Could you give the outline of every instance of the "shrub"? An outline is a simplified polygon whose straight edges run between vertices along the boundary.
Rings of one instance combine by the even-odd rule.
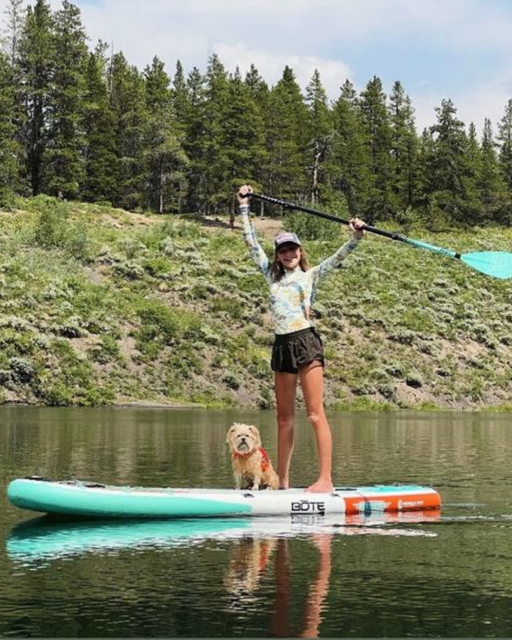
[[[381,394],[384,397],[389,400],[393,400],[395,399],[396,391],[396,386],[393,384],[381,384],[378,388],[378,390]]]
[[[36,244],[41,247],[47,249],[61,246],[65,242],[68,213],[68,208],[65,203],[52,197],[40,195],[32,200],[32,207],[39,211],[39,216],[36,224],[34,236]]]
[[[284,222],[284,227],[288,230],[294,232],[301,238],[308,240],[318,240],[334,242],[341,244],[346,237],[346,227],[343,232],[343,226],[335,222],[302,212],[295,212],[287,216]],[[339,195],[322,207],[312,207],[320,209],[347,220],[350,216],[347,203],[343,195]],[[310,204],[305,205],[311,207]]]
[[[80,223],[67,228],[65,239],[64,248],[74,257],[78,259],[87,259],[89,256],[89,241],[87,227],[82,223]]]
[[[478,342],[487,346],[494,349],[497,344],[497,341],[490,328],[486,325],[482,323],[478,323],[473,326],[473,333],[474,339]]]
[[[402,377],[404,372],[404,366],[399,362],[391,362],[386,364],[384,368],[385,372],[390,375],[394,377]]]
[[[172,271],[169,261],[165,257],[155,256],[157,257],[147,258],[144,262],[144,267],[148,273],[152,276],[156,278],[165,278],[171,275]]]
[[[35,369],[33,365],[29,360],[22,358],[16,357],[12,357],[9,362],[12,377],[13,381],[22,383],[26,383],[31,381],[35,377],[36,373]]]
[[[372,385],[368,381],[364,381],[357,385],[351,387],[352,392],[357,396],[365,396],[371,394],[374,390]]]
[[[117,341],[112,335],[103,335],[98,344],[94,345],[90,350],[91,355],[94,359],[96,361],[101,364],[105,364],[108,362],[118,360],[120,356],[120,349]]]
[[[121,248],[124,252],[127,258],[130,260],[136,259],[147,252],[147,248],[145,244],[132,238],[123,238],[119,243]]]
[[[389,411],[394,407],[388,403],[384,403],[376,401],[370,397],[366,396],[362,396],[354,400],[351,406],[351,410],[362,411],[369,411],[382,410]]]
[[[410,330],[404,329],[398,331],[394,333],[389,334],[388,338],[393,341],[406,345],[411,345],[416,341],[416,336],[414,332]]]
[[[385,382],[388,380],[389,376],[388,372],[384,369],[376,368],[377,369],[373,369],[370,373],[372,379],[380,381]]]
[[[232,372],[228,372],[223,376],[222,380],[228,387],[234,390],[236,390],[240,388],[241,382],[237,376]]]
[[[115,400],[115,395],[113,391],[110,387],[103,387],[93,383],[92,385],[83,389],[75,402],[81,406],[98,406],[111,404]]]
[[[179,308],[170,308],[158,301],[148,300],[140,304],[137,312],[142,324],[136,335],[139,341],[141,352],[154,355],[154,346],[158,347],[162,344],[170,345],[181,339],[193,339],[201,337],[202,321],[198,314]]]
[[[406,375],[405,380],[406,384],[411,387],[414,388],[419,388],[423,386],[423,379],[420,373],[418,372],[410,372],[410,373]]]
[[[223,312],[227,314],[232,318],[236,320],[240,320],[244,315],[245,309],[243,304],[239,301],[231,298],[221,297],[217,297],[213,300],[212,307],[212,311],[216,313]]]
[[[62,248],[76,258],[86,258],[88,253],[88,238],[87,229],[84,224],[70,225],[69,216],[69,208],[66,203],[52,197],[40,195],[32,200],[31,206],[37,210],[39,214],[34,231],[34,241],[36,245],[44,249]]]
[[[124,261],[118,263],[114,265],[113,269],[115,274],[125,277],[131,280],[137,280],[143,277],[144,273],[144,269],[137,263],[132,261]]]
[[[46,403],[50,406],[69,406],[73,404],[74,396],[73,389],[64,383],[59,382],[47,388],[43,393],[43,397]]]
[[[83,336],[85,332],[80,325],[80,319],[76,317],[72,317],[67,320],[60,326],[55,329],[58,334],[68,338],[77,338]]]

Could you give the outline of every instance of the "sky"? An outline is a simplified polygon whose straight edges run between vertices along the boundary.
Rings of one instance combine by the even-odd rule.
[[[416,111],[416,123],[419,131],[436,122],[435,110],[443,99],[451,99],[457,109],[457,116],[467,124],[474,122],[480,134],[485,118],[490,118],[495,131],[512,96],[512,0],[76,0],[72,3],[80,8],[91,49],[101,38],[141,70],[157,55],[165,64],[168,74],[173,76],[178,59],[188,74],[194,66],[204,72],[210,56],[215,52],[230,73],[238,67],[243,74],[253,63],[270,86],[278,81],[286,65],[292,67],[300,86],[304,88],[317,68],[330,99],[335,100],[345,79],[349,79],[360,92],[375,75],[382,80],[385,92],[389,94],[395,81],[401,82]],[[10,0],[0,0],[0,18],[5,26],[5,10]],[[49,0],[54,9],[61,8],[61,0]]]

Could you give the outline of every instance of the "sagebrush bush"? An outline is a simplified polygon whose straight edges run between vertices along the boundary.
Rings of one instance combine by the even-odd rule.
[[[308,213],[297,211],[290,214],[286,214],[283,220],[283,226],[288,230],[296,233],[301,239],[313,241],[314,240],[327,241],[341,244],[347,237],[347,227],[343,224],[331,221]],[[349,212],[347,203],[345,198],[340,194],[338,198],[332,199],[326,206],[313,206],[309,203],[303,203],[306,207],[320,210],[324,212],[346,220],[352,217]]]
[[[156,300],[145,300],[140,302],[137,311],[141,324],[140,328],[136,333],[139,343],[143,347],[141,350],[150,348],[151,343],[159,348],[162,344],[173,345],[179,340],[187,340],[201,337],[202,320],[198,314],[181,308],[171,308]]]
[[[86,258],[88,254],[88,232],[84,222],[77,223],[70,220],[70,209],[68,204],[55,198],[41,195],[33,199],[31,207],[39,213],[34,230],[34,243],[44,249],[63,249],[76,258]]]

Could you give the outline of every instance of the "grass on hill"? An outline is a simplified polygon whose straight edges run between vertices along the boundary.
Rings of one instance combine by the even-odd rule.
[[[199,218],[133,214],[106,206],[64,202],[43,196],[18,200],[12,210],[0,211],[0,401],[61,405],[92,405],[131,402],[148,402],[219,407],[245,405],[266,408],[273,405],[272,377],[268,361],[272,337],[266,284],[248,256],[239,228],[230,232],[227,219],[208,225]],[[485,277],[459,262],[374,236],[368,236],[337,273],[331,275],[321,288],[315,306],[315,321],[327,347],[326,400],[330,407],[360,409],[420,408],[511,409],[512,309],[510,305],[510,283]],[[406,234],[457,251],[509,250],[512,238],[511,229],[481,229],[433,234],[416,228]],[[284,220],[286,227],[301,232],[313,265],[331,254],[347,236],[346,227],[296,214]],[[271,252],[271,237],[265,235],[265,221],[255,220],[263,245]]]

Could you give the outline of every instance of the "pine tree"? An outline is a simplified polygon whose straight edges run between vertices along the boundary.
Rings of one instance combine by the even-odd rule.
[[[477,184],[480,198],[483,206],[483,221],[497,222],[499,218],[505,195],[505,187],[500,172],[494,137],[491,122],[488,118],[485,118],[481,146],[481,158],[480,169],[477,180]]]
[[[231,96],[227,72],[215,53],[209,59],[205,80],[206,99],[205,110],[203,155],[201,159],[201,171],[205,177],[204,186],[207,212],[215,212],[226,203],[227,191],[231,175],[231,164],[229,149],[226,143],[226,134],[229,126],[227,122]]]
[[[254,64],[251,64],[249,71],[246,74],[244,82],[256,102],[263,111],[266,107],[268,102],[269,90],[267,83],[263,79]]]
[[[392,217],[395,212],[395,206],[392,190],[393,178],[391,158],[391,146],[392,136],[388,111],[385,96],[380,78],[374,77],[367,85],[360,97],[360,107],[367,138],[367,142],[370,159],[372,181],[368,194],[367,209],[364,214],[366,219],[371,222],[377,218],[385,218]]]
[[[465,154],[467,171],[466,184],[466,201],[468,205],[467,210],[468,222],[471,224],[479,224],[483,222],[485,217],[484,210],[482,187],[483,187],[482,179],[483,159],[482,149],[479,143],[474,123],[470,123],[466,140],[466,145]]]
[[[174,193],[178,193],[174,207],[178,210],[184,186],[184,169],[188,160],[181,144],[181,136],[175,120],[171,102],[170,80],[164,69],[164,64],[155,56],[151,66],[145,69],[145,89],[146,107],[148,116],[145,147],[145,152],[148,192],[148,203],[150,208],[162,214],[168,206]]]
[[[427,211],[430,204],[430,194],[432,190],[432,183],[430,176],[435,163],[434,138],[431,128],[424,128],[419,138],[418,153],[418,201],[423,212]]]
[[[306,90],[307,119],[305,125],[308,156],[308,163],[306,168],[308,175],[308,181],[310,185],[310,197],[312,204],[318,203],[320,196],[320,189],[325,180],[323,166],[333,143],[333,131],[331,114],[328,103],[326,92],[322,84],[319,72],[315,70]]]
[[[466,148],[466,156],[468,163],[468,165],[471,175],[475,177],[479,175],[481,170],[481,165],[482,155],[475,124],[471,122],[468,129]]]
[[[395,206],[403,210],[414,206],[418,201],[419,196],[418,189],[418,140],[415,127],[414,114],[410,98],[406,94],[400,82],[394,83],[392,92],[390,96],[390,105],[391,147],[394,201]]]
[[[500,144],[499,153],[499,164],[502,177],[508,192],[509,198],[512,199],[512,98],[506,106],[504,115],[499,124],[498,131],[498,140]]]
[[[186,134],[187,128],[187,122],[190,110],[190,99],[186,80],[182,64],[178,59],[176,66],[176,69],[171,89],[170,90],[171,101],[177,125],[182,132]]]
[[[307,189],[305,163],[306,138],[304,134],[304,123],[307,117],[307,110],[293,71],[287,66],[284,70],[282,77],[270,91],[268,107],[266,114],[267,150],[269,155],[268,172],[264,179],[271,193],[276,193],[286,199],[304,199]]]
[[[242,169],[237,170],[237,176],[252,180],[255,184],[261,188],[268,173],[270,157],[266,145],[266,129],[265,122],[268,109],[269,93],[269,88],[254,64],[251,64],[250,68],[245,77],[244,84],[247,94],[244,98],[250,101],[251,116],[247,119],[242,116],[244,131],[239,134],[249,141],[250,147],[249,152],[252,159],[252,165],[249,173],[242,174]],[[266,205],[261,200],[260,205],[261,216],[263,215]]]
[[[9,178],[5,178],[13,190],[27,195],[30,191],[26,175],[26,154],[25,133],[27,129],[23,102],[21,62],[20,55],[20,44],[25,26],[25,18],[26,12],[23,6],[23,0],[10,0],[5,12],[7,19],[7,28],[5,32],[4,46],[8,65],[8,77],[3,74],[3,81],[7,83],[5,89],[8,95],[4,95],[4,109],[7,109],[2,117],[7,119],[3,122],[4,133],[9,136],[2,145],[5,157],[9,157]],[[6,68],[4,63],[2,72],[6,74]],[[10,104],[8,109],[5,104]]]
[[[454,222],[461,222],[470,224],[481,215],[471,168],[466,154],[467,148],[467,138],[464,128],[464,123],[456,117],[456,109],[451,100],[443,100],[440,107],[436,108],[437,122],[431,129],[434,141],[433,154],[429,168],[427,195],[432,206],[437,210],[447,219]]]
[[[366,208],[366,195],[371,178],[370,171],[370,158],[356,92],[352,83],[347,79],[342,87],[340,96],[333,106],[333,128],[334,132],[332,152],[328,164],[328,171],[332,187],[342,192],[347,200],[349,208],[353,215],[363,215]]]
[[[0,203],[14,193],[18,186],[18,165],[19,151],[16,136],[15,116],[16,112],[16,95],[15,88],[12,82],[12,67],[7,56],[0,52]]]
[[[19,43],[20,69],[20,99],[23,111],[23,120],[21,132],[22,143],[25,149],[26,165],[26,175],[33,195],[40,194],[42,187],[43,158],[48,141],[47,131],[48,127],[48,115],[50,103],[54,56],[53,19],[49,5],[45,0],[36,0],[36,5],[28,7],[25,21]]]
[[[243,82],[239,73],[235,73],[229,80],[229,100],[226,114],[224,143],[228,152],[228,180],[225,185],[226,191],[226,203],[233,204],[232,199],[233,188],[241,182],[251,181],[256,184],[260,184],[263,176],[263,168],[266,161],[265,138],[263,115],[260,104],[255,94],[245,81]]]
[[[122,53],[116,53],[112,58],[109,83],[111,88],[110,97],[111,108],[114,115],[115,149],[117,158],[116,169],[116,182],[117,188],[113,200],[114,205],[131,210],[143,207],[146,200],[146,193],[144,155],[145,149],[144,145],[147,122],[147,115],[145,103],[145,85],[143,77],[135,67],[129,65]]]
[[[10,63],[13,68],[16,66],[19,59],[19,45],[24,26],[24,17],[23,4],[24,0],[10,0],[5,10],[7,18],[7,26],[6,35],[4,39],[4,49]]]
[[[206,177],[203,170],[206,145],[205,130],[206,132],[207,105],[205,79],[198,68],[194,67],[187,77],[187,85],[189,105],[186,121],[186,136],[184,142],[184,149],[190,163],[187,174],[189,186],[186,202],[187,210],[193,212],[205,212],[207,192]]]
[[[89,53],[86,71],[86,87],[84,103],[85,165],[85,176],[82,197],[89,201],[112,201],[116,193],[116,165],[114,115],[111,109],[108,92],[107,73],[106,45],[100,43],[94,52]]]
[[[82,153],[85,143],[83,132],[84,98],[86,86],[85,77],[87,55],[86,37],[79,10],[67,0],[63,0],[62,7],[54,16],[54,31],[53,44],[54,60],[48,119],[48,141],[45,152],[44,181],[45,191],[50,194],[73,198],[77,197],[85,177],[84,157]]]
[[[193,124],[195,120],[194,108],[192,105],[192,99],[189,84],[185,76],[182,63],[178,60],[175,73],[170,91],[172,108],[174,113],[175,123],[177,134],[180,139],[184,154],[187,159],[187,166],[182,175],[179,184],[177,196],[176,207],[177,212],[181,212],[186,201],[190,204],[192,198],[190,188],[192,183],[191,176],[193,161],[193,154],[188,155],[193,150],[193,145],[189,145],[188,140],[193,136]]]

